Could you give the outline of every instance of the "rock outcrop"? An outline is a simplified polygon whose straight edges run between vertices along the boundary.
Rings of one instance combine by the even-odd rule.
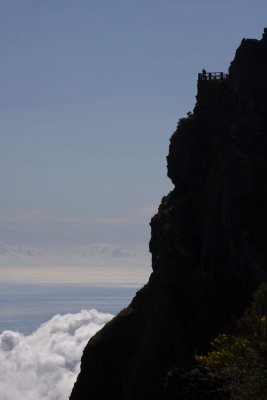
[[[249,302],[253,291],[267,278],[267,45],[266,31],[261,40],[243,39],[229,70],[229,75],[220,79],[199,79],[196,105],[193,113],[179,121],[177,129],[171,138],[168,159],[168,175],[175,186],[174,190],[162,199],[158,212],[152,219],[150,249],[152,256],[152,272],[148,284],[138,292],[130,305],[118,315],[90,340],[83,353],[80,373],[71,395],[70,400],[132,400],[209,399],[208,395],[198,393],[183,384],[179,393],[179,371],[192,371],[195,364],[194,355],[208,350],[210,341],[226,326],[240,315]],[[172,387],[171,379],[176,379],[175,391]]]

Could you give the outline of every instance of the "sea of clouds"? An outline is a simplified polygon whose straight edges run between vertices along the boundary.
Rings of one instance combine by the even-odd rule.
[[[18,332],[10,331],[4,331],[0,336],[0,396],[1,400],[12,400],[16,399],[33,400],[67,400],[71,392],[74,383],[79,372],[82,352],[89,339],[111,319],[113,315],[99,312],[95,310],[83,310],[79,313],[74,314],[56,315],[50,320],[41,325],[37,330],[30,335],[26,336]]]

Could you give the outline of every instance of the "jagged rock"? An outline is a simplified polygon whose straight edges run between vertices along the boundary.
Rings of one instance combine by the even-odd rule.
[[[171,138],[168,159],[168,175],[175,185],[174,190],[163,198],[157,214],[152,218],[150,247],[153,271],[147,285],[138,292],[132,303],[91,339],[83,353],[80,373],[71,395],[70,400],[168,400],[181,398],[169,383],[173,371],[195,371],[194,354],[208,350],[210,342],[222,328],[241,315],[243,310],[248,304],[252,293],[267,277],[267,63],[266,30],[262,40],[243,40],[229,69],[229,76],[224,79],[199,80],[196,106],[193,113],[179,121],[177,129]],[[183,391],[183,399],[211,399],[210,394],[197,393],[197,385],[192,385],[192,375],[178,374],[181,387],[187,386],[186,380],[181,381],[181,376],[188,378],[188,390]],[[195,389],[190,392],[191,385]]]

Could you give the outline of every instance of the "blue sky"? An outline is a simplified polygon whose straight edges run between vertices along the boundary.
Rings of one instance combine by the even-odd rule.
[[[161,198],[173,187],[166,175],[166,158],[170,136],[175,129],[178,119],[194,108],[197,74],[203,67],[212,71],[226,71],[243,37],[260,38],[266,24],[267,2],[258,0],[251,1],[135,0],[11,0],[0,2],[1,77],[0,162],[1,195],[0,212],[0,278],[5,279],[66,280],[102,279],[113,274],[116,278],[128,277],[144,279],[150,272],[150,259],[148,251],[149,232],[149,220],[156,211]]]

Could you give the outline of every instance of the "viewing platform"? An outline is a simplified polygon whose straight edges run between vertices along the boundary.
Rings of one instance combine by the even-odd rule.
[[[201,73],[198,74],[198,81],[204,81],[221,80],[225,80],[228,78],[228,74],[227,74],[223,72],[207,72],[203,69]]]

